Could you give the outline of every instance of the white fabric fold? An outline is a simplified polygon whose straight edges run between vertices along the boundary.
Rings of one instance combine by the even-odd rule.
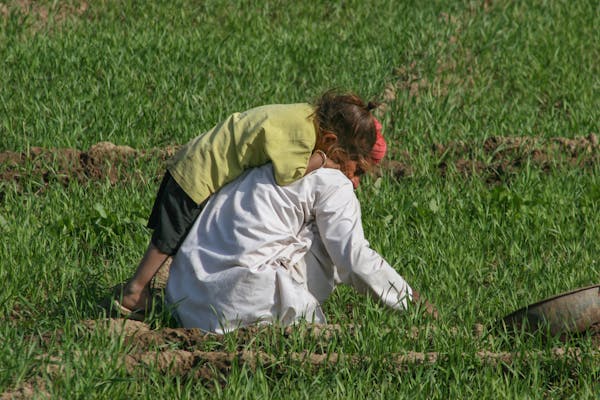
[[[373,294],[384,304],[394,309],[405,309],[413,291],[406,282],[369,244],[364,235],[361,220],[360,205],[349,180],[338,170],[322,168],[289,185],[279,187],[275,182],[271,165],[250,170],[215,194],[208,202],[173,261],[166,290],[167,301],[174,305],[178,318],[184,327],[195,327],[212,332],[221,333],[252,324],[278,322],[289,325],[302,318],[324,324],[325,318],[320,306],[340,282],[351,285],[361,292]]]

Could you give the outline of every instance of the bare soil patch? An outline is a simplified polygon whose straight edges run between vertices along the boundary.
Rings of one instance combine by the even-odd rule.
[[[334,368],[340,365],[355,367],[374,361],[367,355],[327,352],[328,344],[334,337],[351,336],[361,327],[350,325],[304,325],[296,327],[286,327],[258,326],[242,328],[228,335],[209,334],[198,329],[174,328],[152,329],[147,323],[124,319],[109,318],[105,319],[82,321],[81,340],[85,340],[86,335],[105,331],[112,336],[123,337],[131,351],[119,354],[121,364],[128,375],[143,376],[149,368],[167,375],[202,380],[206,385],[225,384],[228,376],[236,366],[243,366],[252,372],[260,368],[276,376],[285,372],[290,366],[311,369]],[[569,360],[575,363],[581,362],[584,357],[598,359],[600,355],[600,328],[592,327],[594,350],[583,350],[575,346],[557,347],[548,352],[533,349],[525,354],[506,351],[495,352],[483,349],[465,357],[483,365],[507,367],[516,362],[527,362],[531,360]],[[49,395],[42,376],[50,376],[63,373],[61,356],[41,356],[39,373],[15,388],[6,391],[0,395],[1,399],[44,397]],[[405,371],[415,365],[432,364],[446,361],[450,355],[437,352],[407,351],[387,354],[380,366],[394,373]],[[283,340],[299,335],[323,343],[315,350],[275,354],[264,351],[260,347],[253,349],[252,344],[264,334],[273,340],[273,333]],[[405,333],[412,337],[431,333],[431,328],[420,329],[414,326]],[[484,327],[478,324],[473,330],[474,336],[481,337],[484,333]],[[59,341],[62,334],[60,330],[47,335]],[[221,344],[217,350],[207,351],[206,344]],[[238,344],[234,350],[225,351],[226,346],[231,346],[232,340]]]
[[[596,134],[592,133],[584,137],[569,138],[557,137],[548,139],[533,137],[495,136],[487,138],[483,143],[462,141],[433,144],[429,155],[435,159],[437,170],[443,177],[455,172],[463,176],[480,177],[491,183],[498,182],[511,175],[518,173],[525,167],[538,169],[548,172],[563,168],[577,168],[588,169],[600,164],[599,140]],[[164,162],[174,154],[178,147],[157,148],[146,150],[137,150],[127,146],[118,146],[108,142],[101,142],[92,146],[86,151],[69,148],[50,149],[35,147],[20,153],[9,151],[0,153],[0,182],[16,182],[18,188],[31,179],[45,184],[57,182],[67,186],[71,181],[85,182],[102,180],[115,184],[141,178],[139,170],[135,167],[137,163],[152,159],[161,161],[159,169],[164,167]],[[409,178],[418,172],[412,162],[413,156],[405,151],[396,151],[392,149],[376,173],[380,174],[386,172],[398,179]],[[163,171],[156,171],[157,177]]]
[[[294,334],[323,341],[322,349],[327,349],[327,345],[334,336],[351,336],[358,327],[351,325],[346,326],[330,325],[304,325],[297,327],[283,327],[257,326],[240,329],[228,335],[209,334],[197,329],[175,328],[152,329],[144,322],[109,318],[108,319],[82,321],[83,330],[81,340],[85,340],[85,334],[104,330],[110,335],[123,337],[131,350],[122,356],[121,362],[126,372],[134,376],[143,375],[147,369],[157,370],[164,374],[202,380],[206,385],[225,384],[227,377],[236,366],[243,366],[252,372],[259,368],[276,375],[282,373],[291,366],[312,369],[330,368],[340,365],[357,366],[374,361],[368,355],[350,354],[322,351],[285,352],[281,354],[269,353],[258,348],[253,349],[251,344],[263,335],[272,337],[275,332],[284,341]],[[484,349],[464,357],[471,357],[483,365],[498,366],[509,366],[516,361],[525,362],[530,359],[567,359],[577,363],[584,355],[580,348],[571,346],[555,348],[549,353],[533,349],[525,355],[507,351],[495,352]],[[446,361],[449,355],[436,352],[421,352],[409,350],[387,354],[384,360],[379,360],[381,367],[400,372],[415,365],[432,364]],[[62,362],[60,356],[41,357],[48,362],[41,365],[40,376],[34,377],[17,388],[2,394],[2,398],[30,398],[35,395],[44,396],[45,388],[41,378],[42,374],[60,374]],[[238,345],[233,351],[225,351],[225,343],[231,344],[232,338]],[[209,351],[205,349],[207,343],[223,345],[217,350]],[[584,356],[599,359],[600,351],[588,352]],[[418,327],[406,332],[411,336],[420,334]],[[482,326],[476,326],[474,330],[475,336],[482,335]],[[63,332],[57,331],[50,336],[60,337]]]
[[[556,137],[548,139],[536,137],[498,136],[489,137],[482,143],[471,141],[453,141],[446,143],[433,143],[430,156],[435,159],[435,167],[440,176],[446,176],[456,173],[464,177],[473,177],[483,179],[489,183],[493,184],[503,181],[520,172],[525,168],[533,168],[548,173],[558,170],[567,168],[590,169],[600,164],[600,154],[597,134],[591,133],[584,137],[567,138],[563,137]],[[387,172],[398,179],[411,177],[417,172],[410,160],[414,157],[406,151],[396,151],[392,149],[386,160],[382,161],[381,168],[377,173]]]
[[[509,137],[493,136],[485,140],[481,148],[476,147],[469,143],[459,141],[445,144],[433,144],[432,149],[439,160],[438,166],[440,174],[445,175],[452,169],[465,176],[481,176],[489,182],[497,182],[526,168],[536,168],[546,172],[562,168],[575,168],[588,169],[600,163],[600,157],[597,135],[591,132],[587,137],[577,137],[572,139],[560,137],[545,139],[533,137]]]
[[[0,153],[0,182],[15,182],[20,191],[27,182],[34,181],[40,183],[41,191],[49,184],[58,183],[66,186],[71,182],[85,183],[92,181],[108,181],[113,184],[130,182],[135,179],[141,179],[140,173],[136,166],[138,162],[151,159],[164,161],[174,154],[176,147],[169,147],[162,149],[136,150],[128,146],[119,146],[109,142],[101,142],[92,146],[86,151],[69,148],[62,148],[50,149],[38,147],[33,147],[21,153],[9,151]]]
[[[51,397],[50,393],[47,390],[45,382],[43,381],[41,377],[35,377],[29,381],[25,382],[18,387],[11,390],[8,390],[0,394],[0,400],[11,400],[32,399],[36,398],[41,399],[50,399]]]
[[[30,25],[33,31],[36,32],[48,27],[51,19],[55,26],[59,26],[69,19],[80,18],[89,10],[89,3],[86,1],[65,1],[43,2],[28,0],[10,0],[0,4],[0,19],[7,19],[16,16],[22,25],[27,21]]]

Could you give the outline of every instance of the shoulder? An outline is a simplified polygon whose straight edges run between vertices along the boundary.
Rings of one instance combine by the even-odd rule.
[[[265,122],[269,122],[275,124],[281,123],[290,124],[305,124],[312,121],[312,116],[314,112],[314,107],[307,103],[296,103],[292,104],[273,104],[256,107],[237,114],[238,118],[244,120],[249,120]]]
[[[321,198],[328,198],[332,196],[338,196],[349,199],[354,199],[356,196],[351,182],[340,170],[329,168],[320,168],[306,175],[302,180],[312,187],[316,195]]]
[[[295,114],[306,115],[310,114],[314,112],[314,107],[307,103],[292,103],[290,104],[274,104],[259,106],[248,110],[243,113],[250,114],[267,114],[271,115],[282,114]]]

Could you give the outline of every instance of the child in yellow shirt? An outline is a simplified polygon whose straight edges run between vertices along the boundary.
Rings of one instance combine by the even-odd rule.
[[[366,103],[355,94],[327,91],[314,106],[307,103],[268,105],[233,114],[210,130],[193,139],[180,149],[169,163],[147,225],[154,231],[150,243],[134,275],[127,283],[114,303],[116,309],[129,318],[143,319],[149,297],[149,287],[151,280],[168,257],[175,254],[210,196],[222,187],[242,174],[244,170],[272,162],[276,182],[280,185],[290,184],[313,170],[323,167],[340,169],[352,182],[355,188],[359,185],[360,176],[384,157],[386,144],[381,133],[381,125],[370,112],[377,106],[371,102]]]

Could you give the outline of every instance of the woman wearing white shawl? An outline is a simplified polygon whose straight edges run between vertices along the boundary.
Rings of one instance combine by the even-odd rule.
[[[350,285],[363,294],[370,293],[391,309],[403,310],[413,298],[413,291],[407,283],[368,243],[364,236],[359,203],[348,175],[332,168],[320,168],[288,186],[277,186],[270,163],[247,172],[215,194],[208,202],[173,260],[166,290],[167,301],[173,305],[177,317],[183,327],[195,327],[210,332],[220,333],[257,323],[272,323],[291,324],[303,318],[310,322],[325,323],[321,306],[339,282]]]

